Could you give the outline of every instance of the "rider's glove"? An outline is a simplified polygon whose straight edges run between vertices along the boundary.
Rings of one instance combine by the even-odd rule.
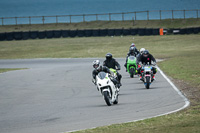
[[[156,62],[153,62],[153,66],[156,66]]]

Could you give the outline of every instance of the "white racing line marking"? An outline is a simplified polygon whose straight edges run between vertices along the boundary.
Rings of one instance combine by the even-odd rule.
[[[172,82],[164,73],[158,66],[156,66],[157,70],[161,72],[160,73],[168,82],[178,94],[182,97],[185,102],[185,105],[182,107],[173,111],[172,111],[162,114],[150,117],[149,117],[142,119],[131,121],[128,122],[134,122],[143,120],[152,118],[166,115],[177,112],[181,110],[182,110],[190,105],[190,102],[189,101],[184,95]]]
[[[163,72],[157,65],[157,68],[160,72],[163,77],[167,80],[174,89],[176,91],[177,91],[178,94],[184,99],[185,103],[185,105],[179,109],[173,111],[163,114],[164,115],[176,112],[181,110],[189,106],[190,104],[189,100],[183,95],[183,94],[171,81]]]
[[[161,74],[168,82],[173,88],[176,92],[177,91],[178,94],[182,97],[185,102],[185,105],[182,107],[173,111],[172,111],[162,114],[150,117],[149,117],[142,119],[138,119],[138,120],[123,122],[125,123],[130,122],[134,122],[143,120],[152,118],[161,116],[177,112],[181,110],[182,110],[190,105],[190,102],[189,101],[182,93],[172,82],[164,73],[157,65],[157,69]],[[74,131],[62,132],[63,133],[68,133],[78,131],[82,131],[80,130],[72,130]],[[93,128],[89,128],[89,129],[93,129],[98,127],[94,127]],[[81,129],[84,130],[86,129]]]

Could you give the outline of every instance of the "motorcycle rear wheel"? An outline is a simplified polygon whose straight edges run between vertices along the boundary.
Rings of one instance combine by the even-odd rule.
[[[130,70],[130,77],[133,78],[134,76],[134,71],[135,71],[132,67]]]

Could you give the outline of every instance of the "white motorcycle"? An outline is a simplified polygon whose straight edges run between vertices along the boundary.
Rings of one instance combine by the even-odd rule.
[[[115,86],[111,79],[111,78],[115,78],[113,77],[109,74],[104,72],[100,72],[96,77],[96,83],[98,91],[100,91],[103,96],[105,101],[108,106],[111,106],[113,104],[118,104],[118,94],[119,88]]]

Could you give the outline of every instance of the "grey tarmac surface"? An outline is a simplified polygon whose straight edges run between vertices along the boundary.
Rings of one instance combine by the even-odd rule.
[[[119,71],[122,75],[122,86],[119,93],[119,102],[117,105],[107,106],[102,96],[91,81],[92,65],[92,63],[95,58],[87,58],[83,59],[30,59],[8,60],[0,60],[0,68],[28,68],[30,69],[11,71],[0,74],[0,133],[58,133],[90,128],[133,121],[161,115],[182,108],[185,104],[185,99],[181,96],[175,90],[158,71],[156,75],[156,81],[151,84],[150,89],[146,89],[143,83],[139,80],[137,76],[134,78],[130,78],[124,67],[125,59],[118,58],[117,60],[120,64],[122,69]],[[100,58],[101,64],[104,59]]]

